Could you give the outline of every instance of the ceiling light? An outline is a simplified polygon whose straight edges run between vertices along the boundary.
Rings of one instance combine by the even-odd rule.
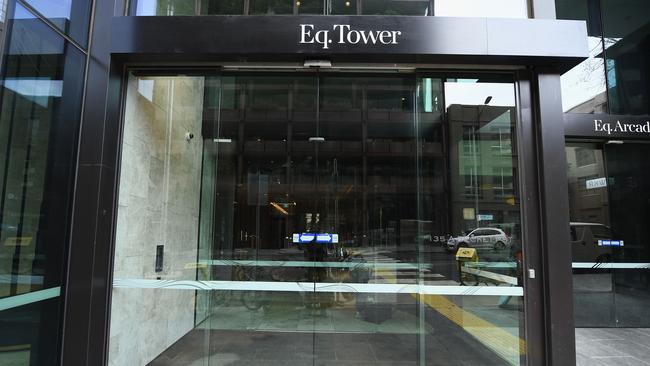
[[[331,61],[327,60],[305,60],[304,62],[304,66],[307,67],[324,67],[328,68],[332,67]]]

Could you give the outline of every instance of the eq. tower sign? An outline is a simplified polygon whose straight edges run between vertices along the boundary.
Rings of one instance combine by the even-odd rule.
[[[351,25],[339,24],[334,24],[331,29],[326,29],[316,30],[314,24],[300,24],[300,39],[299,44],[320,44],[323,49],[329,49],[330,44],[347,44],[354,45],[358,44],[367,45],[397,45],[402,32],[397,30],[362,30],[352,29]]]

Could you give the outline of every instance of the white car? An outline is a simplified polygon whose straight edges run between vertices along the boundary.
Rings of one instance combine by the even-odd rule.
[[[510,246],[511,242],[510,238],[505,233],[503,230],[496,228],[479,228],[472,230],[465,235],[450,238],[447,242],[447,251],[456,252],[459,247],[466,247],[475,248],[478,250],[485,250],[485,249],[497,251],[503,250]]]

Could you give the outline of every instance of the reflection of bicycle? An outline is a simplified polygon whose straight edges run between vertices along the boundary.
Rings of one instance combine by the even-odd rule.
[[[356,277],[356,271],[360,270],[361,262],[354,266],[351,264],[355,263],[354,259],[359,259],[351,257],[348,252],[341,248],[337,257],[341,265],[337,267],[330,268],[328,277],[334,282],[343,283],[355,282],[354,277]],[[352,292],[334,292],[334,303],[339,306],[347,305],[351,302],[356,299],[356,294]]]
[[[268,303],[265,294],[255,290],[239,290],[238,300],[248,309],[251,310],[257,310]],[[232,277],[234,281],[254,282],[264,274],[264,269],[254,266],[245,266],[237,265],[233,267],[233,273]],[[213,293],[212,302],[214,306],[229,305],[233,298],[233,294],[234,290],[224,290],[222,291],[216,291]]]

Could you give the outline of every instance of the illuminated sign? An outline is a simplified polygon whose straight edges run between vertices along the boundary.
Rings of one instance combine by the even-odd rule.
[[[338,234],[320,233],[299,233],[301,234],[293,233],[293,243],[305,244],[306,243],[338,243]]]
[[[601,246],[624,246],[624,241],[622,240],[598,240],[598,245]]]
[[[595,178],[597,179],[592,179],[586,180],[586,189],[592,189],[605,187],[607,186],[607,182],[606,178]]]

